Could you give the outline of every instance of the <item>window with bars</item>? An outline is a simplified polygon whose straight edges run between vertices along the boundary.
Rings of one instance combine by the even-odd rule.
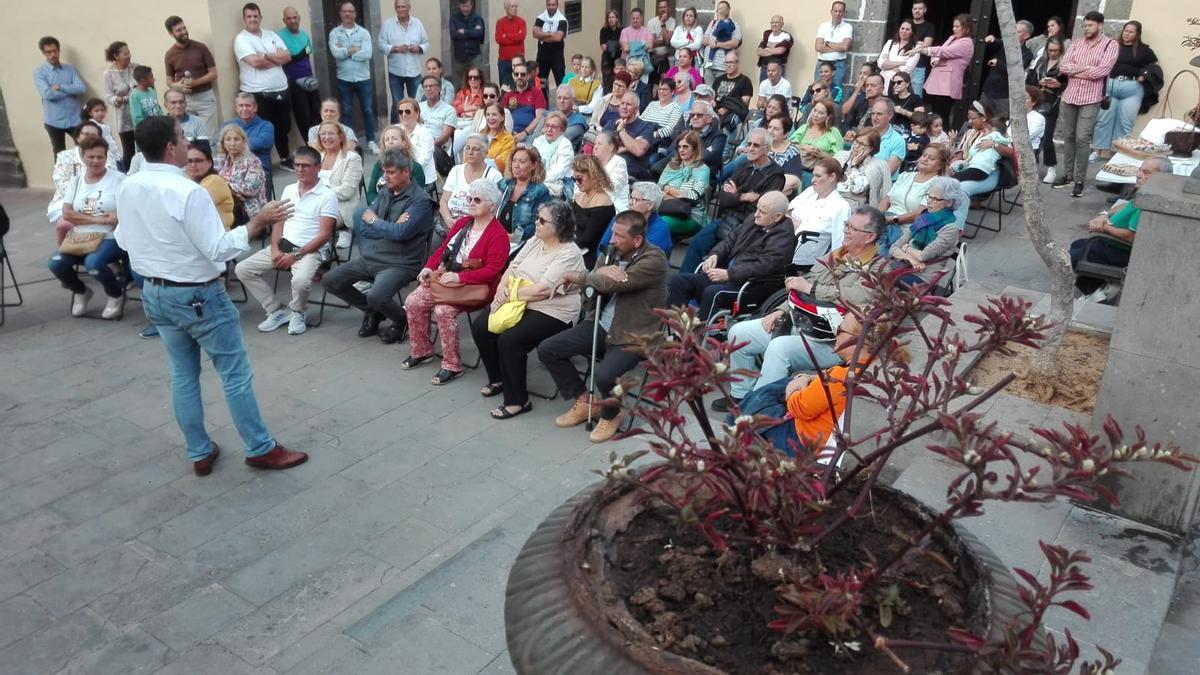
[[[583,19],[582,4],[582,0],[568,0],[565,4],[563,10],[568,22],[568,34],[581,32]]]

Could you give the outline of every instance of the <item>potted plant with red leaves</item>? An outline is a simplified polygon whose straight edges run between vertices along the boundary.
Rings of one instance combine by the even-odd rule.
[[[1108,475],[1129,475],[1120,467],[1128,461],[1153,461],[1188,470],[1197,458],[1147,441],[1139,427],[1130,441],[1110,418],[1099,436],[1073,424],[1018,436],[984,420],[977,409],[1012,380],[1011,376],[980,392],[960,373],[968,360],[1018,344],[1037,346],[1045,327],[1024,299],[994,298],[964,319],[972,328],[958,330],[943,299],[901,285],[895,272],[868,273],[871,306],[848,308],[860,330],[840,344],[853,368],[817,372],[811,384],[825,402],[829,437],[776,449],[763,435],[782,420],[735,413],[723,422],[707,415],[704,396],[729,396],[729,383],[750,373],[730,371],[729,355],[740,346],[715,341],[691,310],[659,310],[666,330],[641,340],[647,378],[633,412],[640,423],[625,436],[648,436],[647,448],[620,457],[610,455],[604,484],[587,489],[556,509],[528,540],[510,573],[505,610],[510,656],[518,673],[857,673],[872,672],[1097,673],[1112,671],[1120,661],[1101,648],[1097,659],[1084,660],[1069,630],[1059,642],[1040,628],[1046,612],[1056,605],[1088,619],[1088,612],[1068,595],[1091,587],[1083,568],[1087,554],[1040,542],[1049,574],[1045,580],[1018,568],[1015,580],[990,550],[954,522],[983,514],[986,502],[1116,501],[1098,479]],[[954,468],[943,505],[925,505],[881,481],[892,457],[905,446],[938,454]],[[658,460],[636,470],[630,466],[641,458]],[[906,347],[925,354],[910,364]]]

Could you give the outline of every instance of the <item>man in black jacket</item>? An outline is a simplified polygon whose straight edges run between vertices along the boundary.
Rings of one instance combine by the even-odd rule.
[[[767,153],[769,148],[769,137],[765,129],[757,128],[750,132],[746,145],[745,154],[747,161],[735,171],[732,177],[718,187],[716,197],[719,208],[716,218],[696,233],[689,244],[688,250],[680,269],[687,271],[693,270],[699,265],[718,242],[726,238],[730,232],[754,212],[755,205],[761,196],[767,192],[784,190],[785,178],[782,169],[771,160]]]
[[[451,15],[448,21],[448,31],[453,44],[452,51],[452,67],[455,84],[462,82],[466,72],[472,66],[483,66],[482,46],[485,38],[485,26],[482,17],[475,11],[474,0],[459,0],[459,12]]]
[[[681,273],[671,279],[668,288],[668,306],[680,306],[692,301],[699,301],[699,317],[706,320],[713,311],[731,305],[744,282],[751,282],[746,301],[760,300],[782,286],[782,277],[796,247],[796,236],[789,220],[784,217],[789,202],[783,193],[777,190],[766,193],[756,200],[757,208],[723,241],[716,245],[694,273]]]
[[[590,435],[591,443],[605,442],[615,434],[620,422],[620,406],[594,406],[589,411],[589,397],[586,384],[571,361],[575,355],[591,356],[592,340],[596,335],[595,395],[597,400],[609,397],[619,378],[638,364],[642,356],[623,348],[634,343],[636,335],[650,334],[659,329],[660,320],[653,310],[663,306],[667,295],[668,265],[664,251],[646,241],[647,221],[643,215],[635,211],[624,211],[616,216],[611,238],[612,258],[586,273],[566,272],[564,281],[593,289],[603,295],[600,313],[542,342],[538,349],[538,357],[550,373],[565,400],[574,400],[573,406],[554,421],[561,428],[575,427],[593,415],[600,421]]]
[[[386,345],[401,341],[407,336],[407,319],[403,304],[395,299],[400,289],[414,280],[422,267],[428,251],[428,241],[433,229],[434,205],[425,189],[411,180],[412,159],[402,150],[393,148],[385,151],[381,158],[385,187],[380,190],[373,204],[355,213],[354,233],[359,246],[359,255],[325,275],[324,283],[329,292],[365,313],[358,335],[368,337],[377,333],[382,319],[389,318],[392,324],[379,336]],[[353,285],[361,281],[371,281],[372,285],[365,295]]]

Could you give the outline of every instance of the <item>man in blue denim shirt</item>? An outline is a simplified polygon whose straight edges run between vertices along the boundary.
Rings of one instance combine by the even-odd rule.
[[[329,48],[336,64],[337,88],[341,109],[341,124],[351,127],[353,102],[357,98],[361,109],[369,153],[377,154],[379,150],[375,140],[373,100],[373,90],[371,77],[372,40],[369,31],[355,23],[356,9],[353,2],[346,1],[340,6],[339,13],[342,23],[329,33]]]
[[[40,39],[38,46],[47,61],[34,70],[34,81],[42,100],[44,127],[50,137],[54,158],[66,148],[65,139],[67,134],[76,137],[80,124],[81,97],[86,91],[86,86],[75,67],[61,62],[61,48],[57,39],[49,35]]]
[[[134,136],[148,163],[144,169],[124,182],[117,199],[118,226],[115,234],[118,244],[128,252],[133,270],[145,278],[142,306],[159,331],[170,362],[170,382],[174,412],[197,477],[210,474],[221,450],[210,438],[205,426],[200,382],[201,348],[208,354],[222,382],[233,423],[246,446],[245,464],[260,469],[288,469],[307,461],[306,453],[289,451],[272,437],[262,420],[252,386],[253,376],[241,333],[240,317],[219,279],[227,261],[250,250],[249,241],[291,215],[288,203],[268,202],[245,226],[226,231],[207,191],[183,173],[188,143],[176,118],[152,115],[139,123]]]
[[[242,92],[235,97],[235,109],[236,117],[223,125],[235,124],[242,128],[249,140],[250,149],[260,160],[263,166],[264,172],[269,179],[271,175],[271,152],[274,141],[274,128],[272,123],[258,116],[258,109],[256,100],[253,95]],[[220,149],[220,133],[214,146]]]

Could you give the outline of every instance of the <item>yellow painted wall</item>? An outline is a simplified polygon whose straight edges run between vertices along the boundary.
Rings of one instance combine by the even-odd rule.
[[[770,17],[778,13],[784,17],[784,29],[792,35],[795,43],[789,55],[785,76],[797,93],[811,83],[816,57],[812,48],[818,26],[829,19],[828,4],[820,0],[809,0],[803,4],[804,12],[794,11],[799,5],[792,5],[789,11],[783,3],[761,2],[733,2],[732,18],[739,24],[743,37],[743,44],[739,51],[742,70],[755,84],[756,94],[758,85],[757,46],[763,31],[770,27]]]

